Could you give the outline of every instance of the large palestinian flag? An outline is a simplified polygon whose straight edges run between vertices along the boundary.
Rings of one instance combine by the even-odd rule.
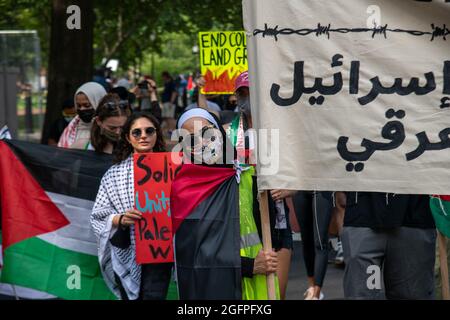
[[[171,200],[171,208],[173,224],[175,235],[175,252],[178,286],[180,299],[195,300],[238,300],[242,299],[240,248],[239,201],[239,186],[235,177],[235,170],[231,168],[205,166],[201,165],[185,164],[176,177],[172,185]]]
[[[68,150],[17,141],[0,141],[0,190],[3,263],[1,274],[1,282],[32,289],[65,299],[115,299],[103,280],[98,261],[96,240],[90,228],[90,215],[102,176],[111,165],[111,157],[98,155],[91,152]]]

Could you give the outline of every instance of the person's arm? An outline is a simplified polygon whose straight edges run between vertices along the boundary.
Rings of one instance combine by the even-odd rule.
[[[278,265],[278,258],[277,253],[272,250],[268,252],[261,250],[255,259],[250,258],[241,256],[241,273],[243,277],[251,278],[255,274],[267,274],[276,272]]]
[[[294,196],[297,191],[293,190],[288,190],[276,189],[270,191],[272,198],[275,202],[290,197]]]
[[[162,121],[162,112],[160,104],[158,99],[156,82],[152,80],[148,80],[148,86],[150,94],[151,106],[151,112],[157,119],[161,124]]]
[[[197,80],[198,92],[198,102],[197,100],[198,107],[206,110],[210,112],[212,110],[209,110],[206,97],[202,92],[203,89],[206,83],[206,80],[202,77]]]
[[[250,258],[241,256],[241,276],[243,277],[252,278],[253,276],[254,263],[255,259]]]

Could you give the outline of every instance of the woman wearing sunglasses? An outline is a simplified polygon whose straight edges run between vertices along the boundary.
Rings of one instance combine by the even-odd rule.
[[[261,294],[260,283],[266,284],[265,275],[276,271],[278,263],[277,253],[273,251],[263,251],[253,215],[257,207],[253,193],[257,191],[248,182],[248,176],[253,168],[242,168],[236,161],[236,152],[216,116],[201,108],[194,108],[184,113],[179,119],[177,125],[180,137],[178,148],[183,148],[184,164],[172,185],[171,198],[171,209],[173,225],[175,232],[175,256],[179,294],[181,299],[193,300],[212,299],[266,299]],[[194,206],[204,210],[185,215],[184,208],[196,194],[200,194],[207,188],[206,196]],[[236,256],[235,246],[231,249],[223,243],[240,243],[240,256]],[[240,239],[236,237],[236,220],[242,233]],[[220,281],[228,282],[229,286],[225,288],[217,288]],[[217,212],[228,210],[226,220]],[[247,177],[242,178],[242,172],[248,170]],[[242,276],[233,288],[232,283],[239,277]],[[234,268],[239,269],[240,275],[233,273]],[[248,255],[247,246],[254,251]],[[239,205],[234,206],[233,200],[238,200]],[[215,243],[219,243],[218,248],[214,247]],[[220,188],[221,194],[215,194]],[[204,281],[205,277],[212,281]],[[243,185],[239,186],[244,179]]]
[[[103,153],[112,154],[119,140],[122,128],[130,115],[131,115],[131,109],[127,100],[120,100],[120,97],[116,94],[109,93],[100,102],[96,111],[90,134],[91,137],[89,142],[81,144],[76,142],[73,147],[86,150],[93,150],[99,153]]]
[[[143,112],[135,113],[128,119],[123,127],[120,140],[115,151],[115,164],[107,172],[102,179],[91,217],[91,224],[98,241],[98,254],[102,273],[107,284],[117,297],[126,300],[162,300],[166,297],[171,276],[172,264],[148,264],[140,265],[136,264],[134,226],[136,221],[141,220],[141,213],[134,210],[134,188],[133,155],[137,153],[162,152],[166,149],[161,134],[160,124],[151,114]]]

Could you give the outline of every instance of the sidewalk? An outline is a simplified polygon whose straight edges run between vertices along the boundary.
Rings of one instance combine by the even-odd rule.
[[[303,295],[308,287],[306,271],[303,259],[302,245],[300,241],[294,241],[294,249],[292,257],[289,279],[286,296],[286,300],[303,300]],[[336,266],[329,262],[324,284],[323,291],[326,300],[344,299],[343,286],[343,282],[344,268]]]

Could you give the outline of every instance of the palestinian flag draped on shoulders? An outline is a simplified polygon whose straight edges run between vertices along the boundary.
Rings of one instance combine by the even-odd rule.
[[[116,299],[103,280],[98,261],[96,240],[90,228],[90,215],[102,177],[111,165],[111,157],[90,152],[63,149],[18,141],[0,141],[0,201],[3,263],[1,273],[0,286],[19,297],[23,291],[26,298],[46,298],[53,297],[65,299],[95,300]]]
[[[215,167],[191,164],[184,164],[172,184],[171,199],[171,207],[173,226],[175,237],[175,253],[177,272],[177,280],[180,299],[185,300],[242,300],[241,279],[239,207],[239,186],[235,178],[236,171],[231,167]]]
[[[171,199],[171,209],[173,224],[175,248],[175,256],[179,296],[183,300],[268,300],[267,280],[265,275],[254,275],[250,278],[242,277],[241,257],[254,259],[262,246],[254,216],[255,201],[254,168],[249,166],[243,167],[184,164],[172,184]],[[275,280],[276,296],[280,297],[277,282]]]

